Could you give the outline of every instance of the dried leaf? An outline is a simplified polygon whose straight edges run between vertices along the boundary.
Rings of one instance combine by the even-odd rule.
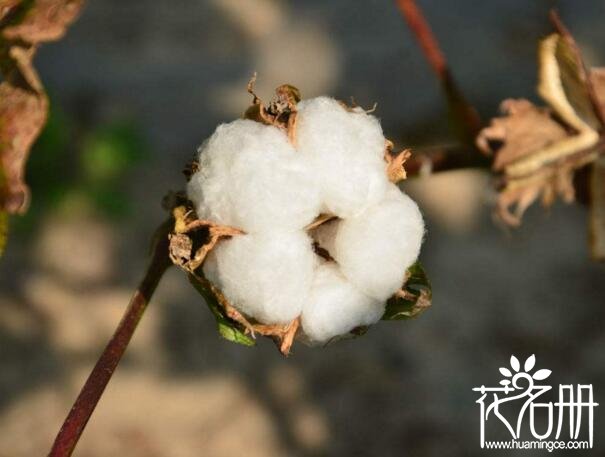
[[[420,263],[417,262],[407,269],[405,283],[400,290],[387,301],[385,313],[382,318],[384,320],[404,320],[417,317],[425,311],[431,306],[432,295],[432,291],[429,279]]]
[[[48,102],[41,83],[32,64],[32,60],[40,43],[58,39],[63,36],[66,28],[76,17],[82,5],[82,0],[24,0],[4,2],[0,9],[0,69],[4,78],[0,86],[0,161],[4,167],[5,180],[0,189],[0,207],[10,213],[24,213],[27,209],[29,198],[29,192],[24,180],[25,165],[29,151],[46,121]]]
[[[18,23],[8,26],[3,29],[2,34],[7,40],[18,40],[35,45],[42,42],[52,41],[60,39],[65,33],[67,26],[73,22],[77,17],[83,4],[83,0],[37,0],[33,1],[23,1],[19,2],[19,6],[24,9],[23,14]],[[14,4],[18,2],[12,2]]]
[[[25,165],[30,149],[46,121],[48,102],[45,95],[34,92],[14,86],[4,80],[0,85],[0,156],[6,175],[5,185],[0,190],[0,207],[13,214],[26,212],[29,200],[29,191],[24,181]]]
[[[492,119],[491,124],[480,132],[476,141],[477,145],[482,151],[495,154],[493,169],[500,172],[513,163],[549,146],[556,143],[569,136],[564,127],[553,118],[550,109],[537,107],[529,101],[524,99],[506,99],[499,105],[503,116]]]
[[[592,71],[589,78],[576,43],[555,15],[553,21],[558,32],[550,35],[541,41],[539,49],[539,82],[538,91],[551,109],[539,108],[524,100],[507,100],[501,105],[506,116],[493,120],[489,127],[481,131],[476,141],[480,150],[496,152],[493,169],[503,172],[504,184],[500,190],[496,212],[504,222],[510,225],[518,225],[526,208],[541,196],[544,205],[550,205],[558,195],[566,202],[574,201],[573,177],[576,170],[595,160],[601,147],[599,143],[603,116],[598,94],[602,86],[593,81],[601,82],[602,74]],[[499,142],[502,148],[493,147]],[[556,121],[555,115],[563,124]]]

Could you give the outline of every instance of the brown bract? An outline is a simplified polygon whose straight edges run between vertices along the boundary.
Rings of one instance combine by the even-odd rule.
[[[410,149],[405,149],[396,154],[393,154],[392,150],[394,146],[390,140],[387,140],[385,146],[385,151],[384,158],[387,164],[386,173],[389,180],[394,183],[397,183],[407,178],[406,171],[403,164],[410,158],[412,154]]]
[[[287,84],[279,86],[276,90],[276,98],[266,106],[254,91],[254,87],[256,80],[256,72],[249,82],[247,88],[248,92],[253,96],[253,100],[252,105],[248,108],[244,114],[245,118],[266,124],[275,126],[286,131],[288,138],[294,146],[296,143],[296,118],[297,110],[296,105],[302,99],[299,90],[294,86]]]
[[[50,0],[22,1],[11,0],[3,2],[0,8],[0,68],[3,78],[0,88],[0,161],[4,171],[4,180],[0,188],[0,209],[12,213],[24,213],[28,208],[29,192],[24,180],[25,163],[31,147],[45,124],[48,107],[48,101],[42,85],[32,64],[32,60],[40,43],[60,39],[65,32],[67,26],[77,17],[82,5],[82,0]]]

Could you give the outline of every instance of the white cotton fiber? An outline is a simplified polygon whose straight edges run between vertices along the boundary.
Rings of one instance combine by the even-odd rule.
[[[304,303],[308,301],[314,269],[318,260],[313,251],[310,238],[302,231],[296,232],[276,232],[240,235],[220,242],[204,265],[204,272],[209,279],[213,278],[226,297],[239,311],[263,323],[272,324],[289,322],[300,315]]]
[[[219,126],[213,135],[200,148],[199,166],[200,170],[191,177],[188,187],[188,196],[195,204],[198,217],[237,227],[249,233],[261,232],[269,228],[284,230],[300,229],[313,220],[319,211],[319,193],[314,174],[307,163],[297,153],[289,142],[285,133],[276,127],[264,125],[250,120],[239,120]]]
[[[319,227],[312,236],[326,249],[339,265],[344,275],[363,292],[379,300],[386,300],[402,285],[406,269],[418,258],[424,232],[424,223],[416,203],[403,193],[395,185],[391,184],[384,200],[355,217],[334,222]]]
[[[297,126],[297,149],[308,162],[319,177],[321,192],[325,210],[340,217],[349,217],[358,213],[383,198],[388,182],[386,175],[384,158],[385,140],[378,120],[359,109],[352,112],[347,110],[336,100],[326,97],[319,97],[314,99],[303,101],[298,105]]]
[[[309,300],[304,306],[302,317],[302,327],[305,333],[312,342],[323,343],[334,337],[345,334],[357,327],[365,325],[370,325],[376,322],[382,317],[385,307],[384,303],[366,296],[354,287],[340,272],[336,264],[332,262],[327,262],[320,265],[316,270]]]
[[[232,305],[246,316],[264,324],[286,324],[301,316],[303,331],[311,342],[322,343],[359,327],[375,323],[383,316],[386,300],[402,286],[406,270],[418,256],[424,232],[423,219],[416,204],[388,180],[384,158],[385,140],[378,120],[361,109],[349,110],[332,98],[321,97],[298,103],[297,110],[295,140],[291,143],[284,130],[249,120],[239,120],[219,126],[214,133],[199,149],[199,170],[191,177],[187,190],[199,218],[242,229],[246,233],[221,240],[203,262],[204,275],[219,288]],[[313,229],[309,237],[304,228],[321,212],[329,213],[339,218]],[[326,250],[334,260],[325,262],[313,251],[313,241]]]

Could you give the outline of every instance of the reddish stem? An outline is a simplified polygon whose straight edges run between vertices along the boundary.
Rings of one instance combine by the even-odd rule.
[[[67,457],[71,455],[98,402],[124,353],[155,289],[164,273],[171,264],[168,254],[168,231],[169,221],[161,226],[156,235],[156,241],[150,263],[143,279],[134,294],[114,334],[94,367],[63,424],[57,436],[48,457]]]
[[[438,42],[422,12],[414,0],[396,0],[396,4],[414,35],[425,56],[443,87],[448,100],[448,104],[456,122],[458,123],[465,141],[472,144],[481,127],[481,122],[477,112],[465,99],[455,83],[444,55],[439,46]]]
[[[448,77],[449,72],[446,60],[439,46],[438,42],[426,20],[414,0],[397,0],[397,4],[403,16],[416,38],[427,60],[440,80],[443,81]]]

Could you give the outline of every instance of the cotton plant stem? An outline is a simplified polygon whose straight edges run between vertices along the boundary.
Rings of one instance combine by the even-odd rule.
[[[425,57],[442,85],[447,97],[449,108],[463,140],[468,144],[472,144],[481,127],[481,122],[476,110],[468,103],[458,88],[449,69],[446,58],[440,48],[438,42],[422,12],[414,0],[396,0],[396,4],[415,37]]]
[[[66,457],[71,455],[98,402],[122,357],[153,294],[162,276],[171,264],[168,254],[168,232],[171,221],[167,221],[157,231],[151,259],[143,279],[136,290],[115,332],[94,367],[65,420],[57,436],[48,457]]]

